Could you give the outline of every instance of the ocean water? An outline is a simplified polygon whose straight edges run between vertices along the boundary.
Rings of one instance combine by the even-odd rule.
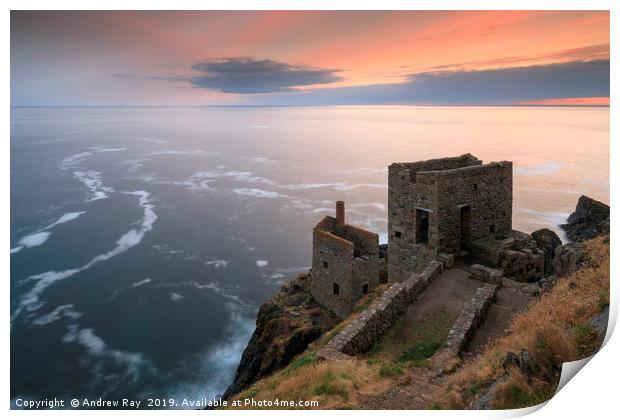
[[[390,163],[472,153],[485,161],[510,160],[514,162],[514,228],[529,232],[545,226],[556,230],[574,208],[580,193],[609,203],[609,108],[498,107],[373,107],[14,108],[11,113],[11,398],[210,398],[222,392],[231,380],[242,351],[253,330],[255,313],[262,302],[279,289],[281,283],[310,268],[312,228],[323,215],[334,213],[334,200],[346,200],[348,221],[387,236],[387,167]]]

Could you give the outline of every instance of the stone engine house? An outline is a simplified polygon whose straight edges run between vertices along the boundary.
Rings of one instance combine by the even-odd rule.
[[[311,292],[316,301],[331,310],[342,319],[348,317],[357,301],[364,295],[368,293],[379,285],[379,242],[377,234],[345,223],[345,213],[344,202],[338,201],[336,205],[336,218],[329,216],[324,217],[313,229],[313,251]]]
[[[484,163],[470,153],[461,156],[408,163],[393,163],[388,168],[388,245],[379,245],[378,235],[345,223],[344,201],[336,202],[336,218],[327,215],[314,227],[311,292],[315,300],[342,318],[348,317],[359,299],[382,283],[401,283],[435,265],[451,267],[456,259],[470,267],[471,276],[492,273],[496,283],[503,283],[503,277],[521,282],[533,282],[541,279],[545,272],[545,255],[530,234],[512,230],[513,178],[511,161]]]
[[[388,193],[388,232],[389,236],[388,259],[388,277],[390,282],[399,282],[424,269],[431,259],[441,259],[470,249],[473,242],[486,237],[508,235],[512,227],[512,163],[507,161],[485,164],[470,153],[462,156],[409,163],[395,163],[389,166]]]

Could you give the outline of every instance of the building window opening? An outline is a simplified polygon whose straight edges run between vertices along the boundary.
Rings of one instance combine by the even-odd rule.
[[[379,279],[381,284],[387,284],[388,282],[388,273],[385,271],[380,271],[379,275]]]
[[[368,293],[368,284],[364,284],[362,287],[362,291],[363,295],[367,295]]]
[[[339,295],[339,285],[337,283],[333,283],[333,294],[335,295]]]
[[[415,223],[416,227],[416,234],[415,238],[417,243],[421,243],[424,244],[428,243],[429,237],[429,212],[421,209],[416,209],[416,219]]]
[[[490,225],[489,229],[492,234],[496,233],[496,230],[495,225]]]
[[[395,235],[396,238],[400,238],[402,237],[402,233],[399,231],[395,231],[394,235]]]
[[[475,191],[479,190],[478,189],[478,184],[476,183],[475,182],[472,186],[472,190]]]
[[[328,267],[328,263],[327,261],[323,261],[323,268],[327,269]]]

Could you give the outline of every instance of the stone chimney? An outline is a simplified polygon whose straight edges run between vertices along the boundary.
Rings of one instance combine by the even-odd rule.
[[[341,226],[345,224],[345,202],[343,201],[337,201],[336,204],[336,225]]]

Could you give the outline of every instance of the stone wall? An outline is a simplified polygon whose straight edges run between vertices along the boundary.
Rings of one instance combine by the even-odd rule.
[[[454,158],[440,159],[410,163],[396,163],[389,166],[388,190],[389,282],[400,282],[422,269],[441,253],[455,254],[460,251],[462,239],[467,243],[489,235],[502,235],[510,233],[512,222],[512,162],[504,162],[484,164],[472,155],[468,154]],[[461,229],[462,213],[468,214],[466,228]],[[423,228],[427,219],[429,228]]]
[[[384,332],[407,308],[435,277],[440,273],[442,265],[438,262],[433,262],[419,274],[414,274],[404,282],[392,284],[368,309],[358,315],[351,323],[346,326],[317,353],[318,359],[340,359],[362,353],[370,349]]]
[[[362,298],[364,292],[368,293],[379,285],[379,252],[378,235],[350,225],[336,225],[336,221],[333,217],[327,216],[313,229],[313,255],[311,292],[316,301],[332,311],[341,318],[348,317],[357,301]]]
[[[356,255],[362,255],[366,254],[379,255],[379,249],[378,236],[377,234],[358,227],[347,224],[334,227],[334,233],[338,236],[347,240],[353,243]]]
[[[442,366],[449,359],[458,355],[468,342],[472,334],[481,322],[488,309],[495,299],[498,286],[488,283],[477,289],[475,294],[471,301],[467,303],[451,329],[444,347],[433,358],[436,364]]]
[[[512,229],[512,162],[500,162],[445,171],[420,174],[420,177],[427,177],[435,181],[437,190],[437,197],[435,217],[437,221],[438,237],[428,243],[444,252],[455,253],[461,249],[461,208],[469,206],[470,210],[470,242],[489,235],[507,235]]]
[[[493,268],[497,268],[502,270],[504,276],[513,280],[521,282],[534,282],[539,280],[545,275],[545,252],[538,248],[537,242],[533,240],[532,236],[523,232],[512,230],[508,235],[500,237],[493,237],[491,236],[474,241],[470,249],[476,260],[483,264]]]
[[[316,229],[313,233],[313,255],[312,274],[311,293],[315,300],[332,311],[341,318],[347,317],[352,308],[353,293],[351,281],[352,277],[353,244],[328,232]],[[339,295],[333,295],[333,283],[337,283],[339,287]]]
[[[520,282],[532,282],[540,280],[544,275],[545,269],[544,265],[545,261],[545,255],[541,250],[537,249],[524,248],[520,250],[507,250],[503,251],[501,259],[501,267],[505,276]]]
[[[471,278],[482,281],[486,283],[494,284],[499,287],[503,287],[503,270],[499,270],[490,268],[479,264],[473,264],[470,268]]]

